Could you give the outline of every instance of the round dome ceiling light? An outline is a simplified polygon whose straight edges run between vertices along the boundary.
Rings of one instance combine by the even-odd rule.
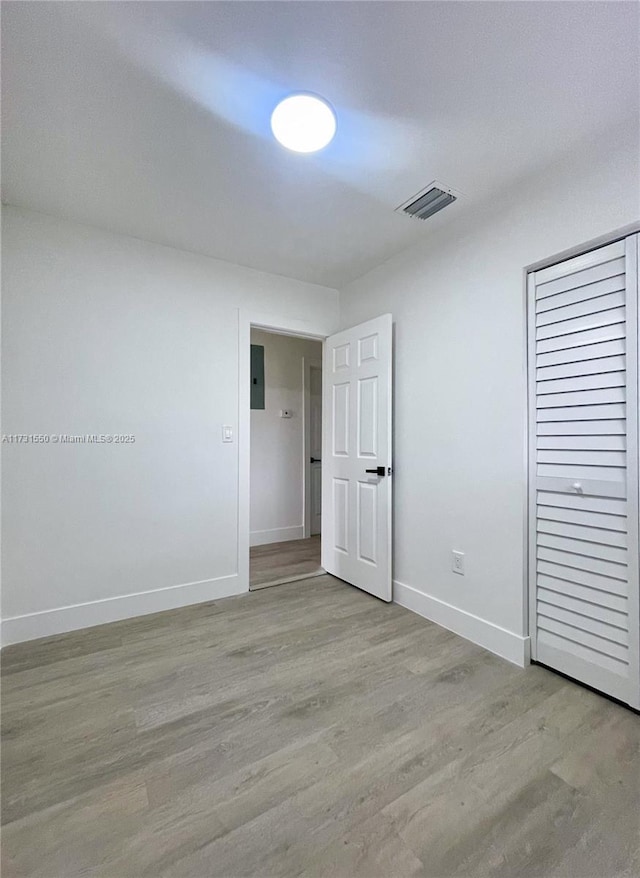
[[[311,94],[294,94],[281,101],[274,110],[271,117],[271,129],[277,141],[287,149],[301,153],[311,153],[321,150],[329,144],[335,135],[337,123],[335,113],[329,104],[321,98]]]

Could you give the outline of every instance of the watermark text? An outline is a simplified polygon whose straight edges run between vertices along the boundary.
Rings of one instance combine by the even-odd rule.
[[[136,438],[134,434],[88,434],[54,433],[50,434],[42,433],[33,433],[27,434],[16,433],[12,434],[2,434],[1,440],[3,445],[10,444],[14,445],[25,444],[35,445],[40,444],[44,445],[49,444],[102,444],[123,445],[136,443]]]

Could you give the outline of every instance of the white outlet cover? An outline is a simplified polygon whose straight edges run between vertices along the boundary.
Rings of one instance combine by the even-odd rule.
[[[452,553],[452,568],[453,572],[460,575],[464,575],[464,553],[459,551],[454,550]]]

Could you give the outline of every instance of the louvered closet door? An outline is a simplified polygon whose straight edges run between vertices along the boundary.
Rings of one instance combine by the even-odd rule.
[[[533,658],[628,703],[640,707],[638,564],[638,238],[637,234],[529,275],[530,511],[530,612]]]

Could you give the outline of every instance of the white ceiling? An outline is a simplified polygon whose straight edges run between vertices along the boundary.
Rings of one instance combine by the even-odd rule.
[[[540,169],[581,142],[638,113],[638,3],[579,2],[394,2],[283,2],[3,3],[3,198],[7,202],[287,276],[337,286],[360,275],[523,176]],[[333,144],[314,157],[289,153],[277,145],[268,132],[270,111],[279,99],[295,89],[323,94],[336,108],[339,128]],[[426,224],[395,213],[394,208],[435,179],[466,195]]]

